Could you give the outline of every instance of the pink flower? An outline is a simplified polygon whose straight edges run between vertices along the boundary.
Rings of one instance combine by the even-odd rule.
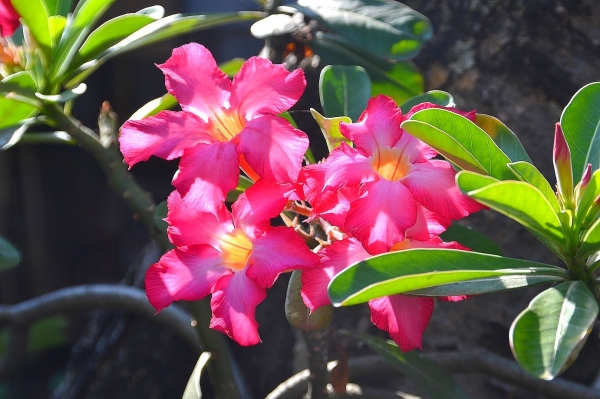
[[[342,134],[354,143],[354,148],[343,143],[331,153],[324,163],[304,167],[299,180],[304,184],[304,193],[313,208],[311,218],[320,217],[348,232],[362,243],[370,253],[386,252],[393,244],[405,240],[407,230],[415,224],[419,204],[432,212],[442,229],[438,234],[448,226],[451,220],[456,220],[482,208],[479,204],[463,195],[454,183],[455,171],[447,161],[433,159],[437,154],[435,150],[402,130],[399,125],[405,118],[391,98],[381,95],[370,100],[367,108],[355,124],[340,123],[340,129]],[[426,108],[432,105],[425,104],[419,107]]]
[[[319,259],[291,227],[270,227],[270,219],[281,212],[293,190],[290,185],[281,185],[260,179],[246,191],[233,206],[232,214],[223,206],[217,208],[216,214],[201,211],[186,205],[177,191],[172,192],[168,200],[169,213],[167,218],[169,238],[177,248],[166,253],[157,264],[152,265],[146,274],[146,291],[150,303],[159,311],[174,301],[181,300],[198,300],[212,293],[211,304],[213,314],[210,327],[227,334],[241,345],[252,345],[260,342],[254,308],[266,297],[266,289],[271,287],[280,273],[291,269],[312,268],[318,265]]]
[[[416,348],[422,348],[422,336],[432,314],[434,305],[433,298],[405,295],[392,295],[368,301],[371,314],[371,321],[379,328],[389,333],[391,338],[397,343],[402,351],[409,351]],[[368,252],[357,239],[351,237],[335,242],[319,253],[321,257],[321,267],[302,271],[302,285],[301,294],[305,303],[311,312],[322,306],[330,303],[327,293],[327,286],[334,276],[349,266],[377,254]],[[407,230],[406,239],[393,245],[389,252],[413,248],[441,248],[468,249],[455,242],[446,243],[436,236],[421,240],[416,238],[422,238],[430,235],[427,231],[428,220],[424,213],[420,213],[418,227]],[[457,301],[465,298],[460,296],[440,298],[446,300]],[[432,225],[435,229],[436,221]]]
[[[276,116],[296,103],[306,86],[303,71],[298,69],[291,73],[265,59],[253,57],[246,62],[232,81],[218,68],[215,60],[206,48],[194,42],[173,50],[172,56],[163,64],[158,66],[164,72],[167,90],[178,99],[182,111],[165,111],[143,120],[126,122],[121,129],[120,148],[129,167],[153,155],[168,160],[181,157],[180,170],[173,183],[187,205],[215,213],[228,192],[237,186],[240,166],[253,181],[259,178],[279,183],[290,183],[296,181],[308,143],[306,134],[293,128],[287,120]]]
[[[20,17],[12,5],[11,0],[0,0],[0,36],[3,37],[7,36],[11,36],[18,27],[19,27],[20,23],[19,19]]]

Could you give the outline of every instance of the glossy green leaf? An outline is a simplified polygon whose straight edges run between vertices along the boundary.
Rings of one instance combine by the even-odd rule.
[[[44,95],[40,93],[36,93],[36,97],[37,97],[47,102],[58,103],[64,103],[72,100],[84,93],[87,89],[87,85],[85,83],[81,83],[80,85],[74,88],[55,95]]]
[[[193,14],[187,15],[177,14],[166,17],[153,22],[147,25],[133,33],[104,51],[93,60],[84,64],[76,70],[70,70],[69,74],[71,78],[67,84],[68,87],[75,86],[96,70],[108,60],[123,53],[170,38],[200,30],[235,22],[253,20],[263,17],[263,13],[247,12],[239,12],[237,13],[223,13],[207,15],[201,14]]]
[[[20,144],[49,144],[72,145],[77,145],[78,143],[67,133],[63,131],[52,131],[50,132],[27,132],[23,135],[19,141]]]
[[[226,198],[226,202],[232,203],[236,201],[241,193],[242,193],[252,185],[252,181],[246,177],[241,175],[240,175],[236,189],[232,190],[227,194]]]
[[[572,98],[563,111],[560,121],[563,132],[571,152],[573,171],[573,178],[575,183],[579,182],[588,163],[592,163],[592,170],[600,169],[600,82],[595,82],[587,85],[580,89]]]
[[[577,356],[583,344],[587,338],[598,315],[599,308],[594,296],[582,281],[569,281],[547,289],[535,297],[524,311],[520,313],[513,323],[509,332],[511,348],[516,359],[526,371],[542,379],[551,380],[570,366]]]
[[[63,16],[51,16],[48,20],[48,24],[52,42],[52,46],[55,47],[64,31],[67,22],[67,18]]]
[[[489,176],[464,170],[458,172],[456,176],[456,182],[458,186],[463,192],[467,193],[471,191],[477,190],[495,183],[499,182],[499,180]]]
[[[0,237],[0,271],[6,269],[13,267],[17,265],[21,262],[21,256],[20,252],[17,248],[4,238]]]
[[[476,114],[475,124],[485,131],[493,140],[496,144],[513,162],[522,161],[532,163],[531,160],[517,136],[503,123],[495,117],[483,114]]]
[[[224,72],[227,76],[231,78],[236,74],[237,74],[246,60],[243,58],[235,58],[228,61],[221,63],[218,65],[220,70]]]
[[[48,19],[50,15],[44,0],[11,0],[12,3],[15,9],[20,16],[22,21],[28,28],[31,34],[39,45],[46,56],[48,56],[52,47],[52,38],[50,32]]]
[[[105,22],[92,32],[90,34],[82,45],[77,54],[74,58],[71,66],[79,66],[88,61],[93,59],[107,49],[143,27],[153,22],[162,17],[162,15],[149,16],[144,13],[136,13],[134,14],[124,14]]]
[[[383,94],[391,97],[400,104],[423,92],[424,82],[423,77],[416,66],[410,62],[403,62],[393,63],[388,60],[367,54],[354,46],[352,42],[338,35],[321,32],[318,32],[309,44],[325,64],[333,65],[362,66],[368,73],[371,79],[372,95]]]
[[[165,110],[170,109],[178,105],[178,101],[174,96],[169,93],[167,93],[160,97],[150,101],[136,111],[128,120],[139,120],[149,116],[155,115],[161,111]]]
[[[73,14],[69,19],[63,35],[60,40],[53,55],[49,75],[52,82],[62,81],[63,75],[68,69],[71,62],[77,53],[81,45],[96,22],[112,4],[116,0],[80,0]]]
[[[329,285],[328,292],[332,303],[337,306],[348,306],[366,302],[372,299],[388,295],[407,293],[432,296],[471,295],[513,289],[546,282],[563,281],[569,278],[569,273],[564,269],[546,264],[473,252],[445,249],[410,249],[382,254],[350,266],[335,276]]]
[[[333,314],[333,307],[329,305],[322,306],[311,313],[308,307],[305,305],[300,292],[302,286],[300,270],[294,270],[291,274],[287,290],[285,304],[285,312],[286,318],[291,325],[296,328],[307,331],[321,331],[326,329],[330,324]]]
[[[182,399],[202,399],[202,393],[200,387],[200,379],[202,374],[206,369],[211,356],[211,352],[203,352],[200,356],[192,373],[189,379],[182,397]]]
[[[511,161],[486,132],[468,119],[451,111],[440,109],[427,109],[418,112],[411,116],[410,120],[403,122],[402,128],[414,136],[425,142],[441,153],[446,158],[461,167],[481,173],[480,166],[489,175],[500,180],[514,179],[514,175],[507,165]],[[462,154],[465,150],[476,162],[469,161]],[[467,161],[467,168],[463,167],[464,161]],[[460,142],[460,147],[455,144]]]
[[[499,246],[490,238],[482,233],[457,224],[452,224],[446,231],[439,235],[441,239],[446,242],[455,241],[467,247],[471,250],[477,252],[495,255],[502,255],[502,252]]]
[[[522,161],[511,163],[508,165],[516,176],[522,181],[526,182],[536,187],[544,196],[548,200],[555,212],[559,212],[561,208],[555,193],[551,185],[534,165],[528,162]]]
[[[347,116],[354,120],[358,118],[365,109],[370,98],[371,88],[371,83],[369,77],[363,67],[355,66],[327,65],[321,72],[319,82],[319,95],[324,112],[326,117]]]
[[[67,16],[67,15],[71,10],[72,0],[45,0],[50,14],[51,15]]]
[[[20,72],[9,76],[2,80],[0,84],[0,91],[3,95],[0,98],[0,129],[11,127],[18,125],[22,125],[21,121],[34,115],[39,112],[37,107],[31,104],[36,102],[34,94],[36,89],[35,83],[29,72]],[[19,101],[29,99],[27,102]],[[21,98],[15,98],[15,94]]]
[[[345,116],[327,118],[320,114],[315,110],[311,108],[310,110],[313,117],[319,126],[325,138],[329,151],[331,151],[343,142],[350,143],[341,133],[339,126],[340,122],[351,123],[352,121],[349,117]]]
[[[583,236],[581,240],[581,244],[577,252],[576,256],[580,258],[584,258],[600,250],[600,219],[596,219],[592,224],[587,230]]]
[[[13,146],[17,143],[20,142],[23,136],[26,132],[37,120],[37,118],[28,118],[20,121],[15,125],[1,129],[0,130],[0,147],[2,150],[6,150]]]
[[[452,107],[455,105],[452,95],[443,91],[437,90],[432,90],[425,93],[416,96],[404,102],[400,107],[402,114],[406,114],[416,105],[427,102],[439,105],[441,106]]]
[[[562,226],[559,218],[549,202],[539,189],[528,183],[517,181],[501,181],[477,190],[466,192],[470,197],[511,218],[525,227],[549,247],[555,253],[560,256],[566,244]],[[456,180],[460,188],[460,178]]]
[[[467,398],[466,394],[452,376],[453,375],[433,361],[427,358],[421,353],[417,351],[406,352],[402,352],[398,346],[394,342],[375,337],[371,335],[355,333],[350,331],[343,330],[341,333],[359,340],[365,343],[373,351],[384,358],[395,368],[412,382],[427,392],[432,399],[450,399]]]
[[[297,4],[290,4],[308,17],[316,20],[368,51],[383,58],[399,60],[406,60],[414,57],[420,50],[423,43],[431,37],[432,33],[431,23],[426,17],[407,6],[397,2],[386,0],[298,0]]]

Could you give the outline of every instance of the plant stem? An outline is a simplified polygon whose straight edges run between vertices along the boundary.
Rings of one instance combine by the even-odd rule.
[[[327,385],[329,382],[329,373],[327,367],[329,335],[329,330],[321,331],[307,331],[301,330],[304,339],[307,347],[308,364],[310,372],[309,379],[309,386],[307,398],[312,399],[328,399]]]

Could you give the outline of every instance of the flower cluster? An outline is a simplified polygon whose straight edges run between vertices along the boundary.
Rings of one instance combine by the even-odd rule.
[[[179,169],[173,181],[175,190],[168,199],[168,235],[175,248],[164,255],[146,274],[146,288],[149,301],[158,311],[177,300],[197,300],[211,294],[212,327],[225,333],[242,345],[250,345],[260,342],[254,311],[281,272],[302,269],[302,297],[311,311],[329,303],[326,286],[335,274],[356,262],[378,254],[410,248],[444,248],[467,249],[456,243],[445,243],[438,236],[454,221],[480,209],[480,205],[461,194],[454,182],[455,171],[448,162],[436,158],[436,151],[403,131],[399,125],[410,115],[403,115],[392,99],[384,96],[373,98],[357,123],[340,124],[340,131],[353,145],[341,144],[320,164],[301,166],[308,146],[307,136],[277,115],[294,106],[306,86],[302,70],[291,72],[264,59],[253,57],[246,62],[232,82],[218,67],[210,52],[200,44],[190,44],[174,50],[170,59],[159,67],[165,75],[167,89],[180,103],[182,111],[164,111],[143,120],[126,122],[121,129],[120,144],[125,161],[131,166],[154,155],[168,160],[180,157]],[[433,310],[433,299],[400,295],[370,301],[373,323],[390,334],[403,350],[421,347],[421,337]],[[271,220],[285,210],[301,209],[309,222],[324,227],[329,238],[312,251],[298,232],[301,226],[285,217],[288,226],[272,227]],[[228,192],[236,188],[241,171],[254,182],[228,209],[225,202]],[[410,112],[433,106],[424,103]],[[462,113],[472,119],[474,114]]]

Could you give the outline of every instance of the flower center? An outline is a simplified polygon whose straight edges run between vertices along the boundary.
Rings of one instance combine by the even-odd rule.
[[[371,164],[375,171],[384,179],[391,181],[396,181],[405,177],[410,171],[411,165],[407,158],[402,155],[402,151],[400,149],[390,148],[382,148],[371,157]]]
[[[215,138],[222,142],[226,142],[230,141],[242,131],[245,125],[244,120],[235,112],[223,109],[219,112],[215,112],[214,116],[210,120],[210,124]]]
[[[240,271],[245,267],[248,259],[252,251],[252,243],[248,237],[243,232],[236,228],[233,232],[224,234],[221,238],[220,248],[221,250],[221,258],[226,267],[227,267],[234,271]]]

